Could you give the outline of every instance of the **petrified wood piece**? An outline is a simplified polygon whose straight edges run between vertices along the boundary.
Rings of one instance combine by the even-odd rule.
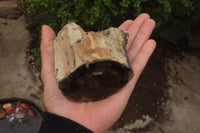
[[[55,60],[56,80],[60,89],[61,89],[64,95],[71,100],[80,102],[100,100],[109,96],[117,92],[121,88],[132,78],[133,74],[132,69],[127,56],[126,51],[126,47],[128,36],[128,34],[123,31],[116,28],[110,28],[106,30],[99,32],[85,32],[81,27],[74,23],[70,23],[65,25],[58,35],[54,43]]]

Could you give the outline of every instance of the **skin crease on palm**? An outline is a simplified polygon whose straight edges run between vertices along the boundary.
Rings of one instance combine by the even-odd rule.
[[[108,129],[118,120],[122,113],[126,105],[138,79],[148,61],[156,46],[156,42],[149,38],[155,26],[155,21],[151,19],[149,15],[145,13],[143,13],[134,20],[128,20],[119,26],[119,29],[129,32],[129,37],[127,46],[127,50],[128,56],[134,72],[134,76],[130,82],[123,88],[120,91],[104,100],[100,101],[84,103],[77,103],[69,101],[65,96],[63,96],[56,83],[55,74],[54,63],[54,59],[53,42],[56,36],[53,30],[48,26],[44,25],[42,28],[41,54],[42,56],[42,71],[41,73],[44,86],[44,100],[47,111],[55,114],[61,116],[68,118],[88,128],[96,133],[100,133],[104,132]]]

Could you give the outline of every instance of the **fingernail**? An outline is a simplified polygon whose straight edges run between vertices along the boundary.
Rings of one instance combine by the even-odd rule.
[[[43,35],[44,30],[46,25],[42,25],[41,31]]]
[[[44,33],[45,27],[45,25],[42,25],[41,30],[41,39],[43,43],[41,44],[44,44],[44,39],[45,31]]]

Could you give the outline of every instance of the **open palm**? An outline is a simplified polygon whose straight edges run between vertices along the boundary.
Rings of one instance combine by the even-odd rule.
[[[154,50],[156,46],[156,42],[149,38],[155,26],[155,22],[150,18],[148,14],[142,14],[137,17],[134,21],[130,20],[125,21],[119,28],[119,29],[127,31],[129,33],[129,37],[127,47],[127,51],[129,58],[131,64],[134,72],[134,76],[132,80],[123,88],[115,94],[103,100],[94,102],[83,103],[79,103],[73,102],[67,99],[58,88],[55,77],[54,58],[53,42],[56,36],[53,30],[48,26],[43,26],[42,31],[41,53],[42,55],[42,78],[44,85],[44,100],[47,111],[55,114],[61,116],[66,117],[72,120],[77,122],[95,132],[103,132],[105,131],[116,122],[122,113],[133,90],[137,81],[149,58]]]

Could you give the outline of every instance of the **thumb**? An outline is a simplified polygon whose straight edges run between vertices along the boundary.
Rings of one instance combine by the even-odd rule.
[[[52,101],[51,98],[56,96],[60,93],[56,83],[55,74],[55,67],[54,56],[54,52],[53,43],[56,37],[55,33],[49,26],[45,25],[42,28],[42,39],[40,48],[41,52],[42,62],[42,67],[41,76],[44,86],[44,96],[45,106],[46,104],[48,110],[49,103],[52,103],[49,101]]]
[[[65,106],[64,105],[67,101],[65,97],[62,94],[57,85],[55,75],[55,70],[54,53],[54,49],[53,44],[56,37],[55,32],[48,26],[44,25],[42,28],[42,39],[40,49],[41,49],[42,63],[42,69],[41,76],[44,86],[44,99],[45,105],[48,111],[52,113],[54,113],[58,115],[61,115],[59,110],[63,110],[58,108]]]
[[[55,73],[54,60],[54,54],[53,43],[55,39],[56,36],[55,33],[49,26],[45,25],[42,28],[42,39],[40,49],[41,49],[42,65],[42,71],[41,73],[42,77],[41,75],[44,84],[50,80],[52,76],[55,77]]]

